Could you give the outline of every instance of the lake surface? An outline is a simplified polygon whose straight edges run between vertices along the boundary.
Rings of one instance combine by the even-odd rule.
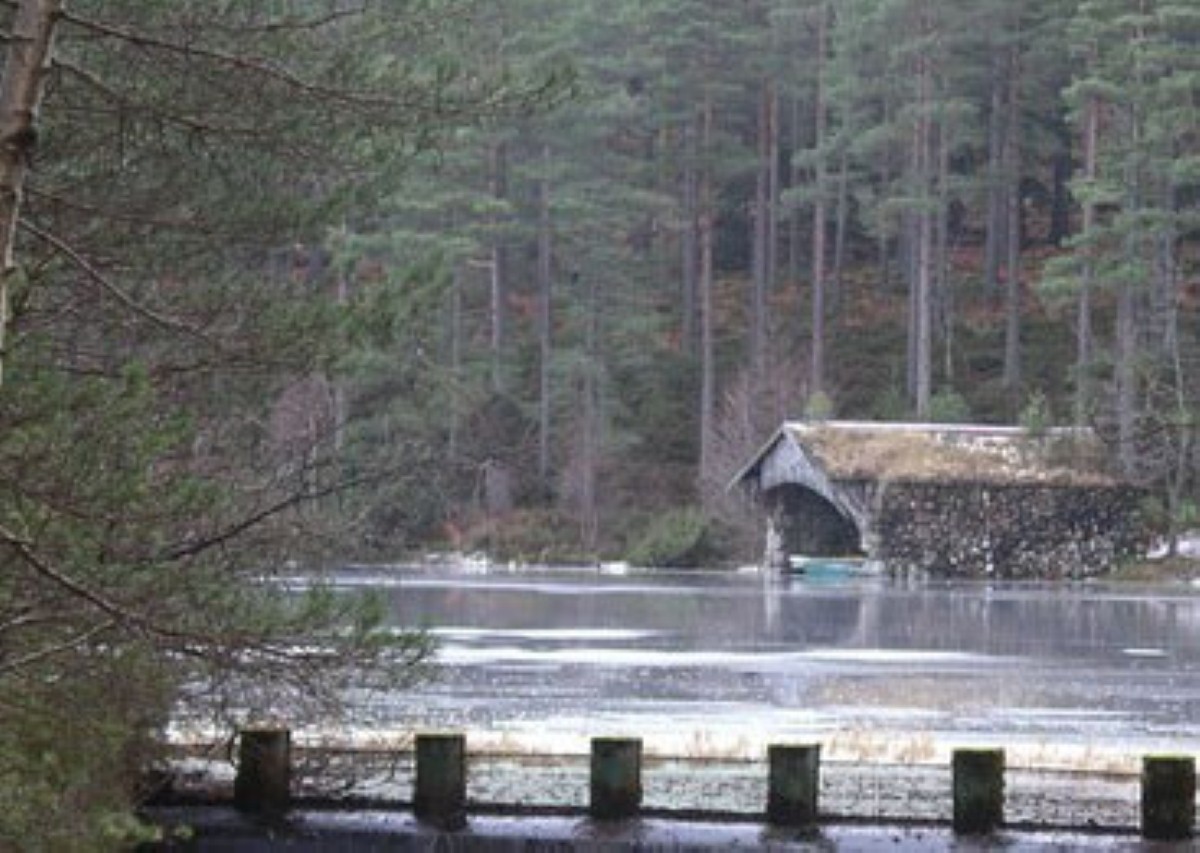
[[[953,745],[1003,744],[1012,766],[1132,771],[1143,752],[1200,749],[1200,590],[1182,587],[1165,591],[1123,586],[902,582],[879,578],[823,583],[756,573],[466,570],[441,568],[348,569],[331,578],[337,587],[379,589],[386,595],[395,626],[428,628],[439,641],[437,677],[416,689],[375,697],[358,735],[436,729],[467,731],[474,748],[543,754],[583,753],[593,735],[643,736],[649,754],[697,758],[762,758],[767,742],[820,740],[830,759],[905,763],[943,763]]]

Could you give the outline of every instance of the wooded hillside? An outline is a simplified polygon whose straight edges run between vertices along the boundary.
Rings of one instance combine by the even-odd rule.
[[[1196,356],[1198,132],[1200,9],[1186,0],[944,0],[786,0],[569,3],[524,0],[507,4],[491,29],[497,69],[562,59],[577,72],[575,98],[558,109],[517,121],[489,122],[458,136],[396,200],[391,214],[332,247],[343,287],[355,298],[372,299],[380,278],[432,257],[447,279],[429,303],[419,351],[440,379],[438,414],[417,419],[436,457],[437,511],[452,542],[538,557],[540,545],[617,555],[663,511],[694,504],[722,516],[726,478],[785,415],[1095,425],[1125,474],[1156,487],[1176,520],[1191,514]],[[386,390],[413,351],[394,348],[344,380],[352,407],[378,424],[413,415],[413,395]],[[376,527],[383,538],[409,523],[420,498],[409,492]],[[529,541],[549,518],[560,536],[553,542]]]

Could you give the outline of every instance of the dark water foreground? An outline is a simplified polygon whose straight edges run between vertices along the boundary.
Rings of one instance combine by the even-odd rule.
[[[1148,843],[1126,834],[1011,829],[987,838],[956,838],[948,828],[939,825],[905,824],[886,825],[830,824],[806,833],[773,830],[749,821],[686,820],[670,816],[651,816],[632,821],[602,824],[574,816],[476,816],[462,832],[443,833],[422,825],[403,811],[296,811],[283,823],[265,826],[226,808],[159,809],[150,816],[169,825],[188,824],[196,833],[194,840],[153,848],[157,851],[196,851],[200,853],[262,853],[280,851],[303,853],[418,851],[433,853],[552,853],[574,851],[585,853],[618,853],[622,851],[800,851],[986,851],[1183,851],[1195,849],[1190,842],[1176,844]]]

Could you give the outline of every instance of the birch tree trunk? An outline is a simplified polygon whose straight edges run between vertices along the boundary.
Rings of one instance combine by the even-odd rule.
[[[36,121],[51,60],[56,26],[64,6],[63,0],[23,0],[17,6],[0,85],[0,241],[0,388],[7,359],[7,334],[10,323],[9,304],[12,285],[19,272],[15,251],[16,234],[20,215],[29,160],[36,142]]]

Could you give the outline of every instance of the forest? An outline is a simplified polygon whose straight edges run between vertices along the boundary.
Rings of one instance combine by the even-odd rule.
[[[1192,0],[155,0],[16,0],[0,4],[4,67],[0,83],[0,781],[0,845],[46,836],[45,849],[93,849],[79,838],[127,841],[143,829],[127,813],[146,754],[182,684],[243,699],[270,666],[292,698],[329,699],[345,666],[394,681],[429,654],[423,639],[382,632],[376,604],[319,595],[282,601],[252,580],[284,566],[396,560],[429,550],[476,551],[519,561],[715,562],[753,559],[756,522],[726,484],[784,417],[1091,425],[1107,443],[1119,472],[1148,489],[1147,518],[1167,533],[1197,522],[1197,407],[1200,402],[1200,7]],[[338,656],[297,652],[296,637],[323,636]]]
[[[351,226],[327,252],[327,284],[349,301],[393,298],[424,314],[417,331],[377,336],[339,376],[323,376],[350,409],[328,411],[331,423],[361,422],[360,458],[394,454],[397,429],[430,454],[423,477],[367,509],[365,540],[385,548],[434,534],[453,546],[528,560],[613,558],[694,561],[704,555],[749,557],[746,511],[724,492],[731,475],[786,416],[1091,425],[1102,433],[1121,472],[1155,491],[1157,524],[1186,523],[1193,515],[1196,273],[1200,9],[1187,2],[800,2],[661,2],[510,3],[492,24],[489,62],[508,68],[564,63],[573,75],[570,97],[552,109],[473,127],[444,146],[373,222]],[[389,282],[418,268],[436,269],[441,285],[420,297]]]

